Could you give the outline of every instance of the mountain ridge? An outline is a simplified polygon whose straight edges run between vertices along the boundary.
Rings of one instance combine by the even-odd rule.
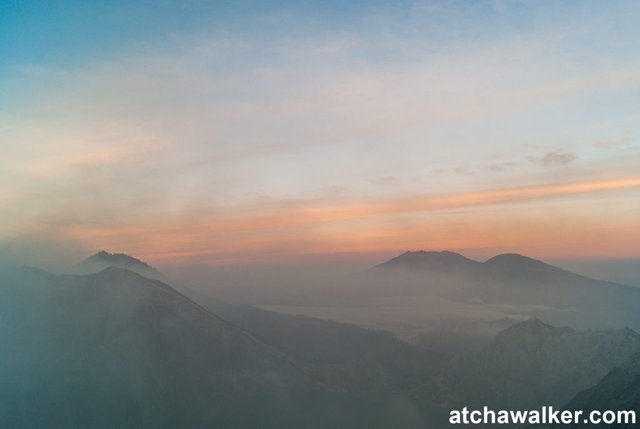
[[[360,329],[329,325],[317,348],[309,351],[305,344],[314,344],[314,332],[325,329],[326,323],[284,317],[275,319],[266,312],[258,309],[236,314],[243,318],[258,312],[258,325],[275,324],[259,332],[263,339],[203,306],[169,285],[121,267],[108,267],[93,274],[54,274],[35,268],[16,269],[11,278],[0,278],[0,349],[12,351],[0,359],[0,427],[45,427],[60,429],[68,427],[121,428],[227,427],[231,428],[344,427],[386,427],[397,418],[387,406],[395,401],[409,402],[418,423],[433,415],[406,392],[393,390],[385,382],[391,375],[377,365],[390,365],[398,359],[392,354],[387,361],[372,360],[366,368],[360,366],[360,356],[367,356],[348,340],[342,343],[354,348],[351,352],[332,347],[333,339],[350,338],[389,344],[391,348],[408,347],[384,333],[370,333]],[[290,334],[283,345],[277,343],[281,338],[279,320]],[[296,343],[297,332],[311,334],[301,343]],[[377,374],[379,382],[369,383],[369,374]]]
[[[427,271],[435,269],[442,271],[449,269],[461,269],[465,270],[474,269],[481,273],[502,270],[512,274],[521,271],[528,270],[529,272],[546,270],[555,274],[570,275],[592,280],[583,276],[547,263],[541,260],[517,253],[504,253],[496,255],[482,262],[467,257],[459,253],[446,250],[438,251],[430,251],[418,250],[416,251],[407,251],[372,267],[369,269],[375,270],[391,268],[396,268],[419,271]]]
[[[89,274],[97,272],[109,267],[115,267],[124,268],[142,275],[146,277],[160,280],[164,277],[156,268],[145,262],[137,258],[124,253],[113,253],[101,250],[78,263],[75,271],[79,274]]]
[[[12,351],[0,364],[0,372],[4,383],[0,388],[0,421],[3,427],[204,427],[205,422],[227,422],[235,427],[255,427],[259,414],[266,419],[277,419],[269,405],[250,418],[232,410],[239,405],[258,405],[256,395],[287,395],[287,390],[311,385],[286,356],[195,303],[168,285],[123,268],[109,267],[97,273],[84,275],[59,275],[40,270],[19,270],[6,282],[0,282],[0,313],[4,322],[0,327],[0,348]],[[38,414],[24,404],[38,402]]]
[[[185,301],[194,307],[207,314],[211,318],[225,325],[251,340],[261,344],[270,353],[280,359],[284,359],[293,367],[295,367],[294,362],[287,356],[276,349],[257,338],[249,332],[230,322],[189,297],[173,287],[159,280],[148,278],[137,272],[130,269],[114,266],[109,266],[94,274],[82,275],[79,276],[94,276],[97,278],[104,278],[108,282],[113,282],[114,277],[133,277],[145,281],[146,285],[151,285],[165,292],[170,293],[176,297]],[[50,274],[43,270],[41,270],[45,273]]]
[[[535,317],[512,326],[500,332],[486,348],[451,368],[445,384],[453,388],[453,394],[441,395],[457,398],[453,405],[466,405],[498,407],[505,409],[533,409],[544,405],[563,406],[579,392],[597,383],[609,372],[640,352],[640,334],[630,329],[603,330],[599,329],[578,330],[546,324]]]

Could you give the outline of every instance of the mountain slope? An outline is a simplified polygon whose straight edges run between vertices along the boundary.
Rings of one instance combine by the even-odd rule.
[[[0,427],[23,428],[57,428],[79,427],[102,428],[278,428],[295,427],[318,428],[418,428],[433,424],[424,408],[405,394],[378,388],[348,391],[330,383],[319,384],[294,359],[198,305],[162,282],[146,278],[125,269],[111,267],[95,274],[78,276],[54,275],[35,269],[18,270],[7,276],[0,275],[0,378]],[[326,380],[340,379],[333,367],[326,371]]]
[[[216,300],[203,298],[202,303],[208,308],[235,325],[249,332],[257,338],[284,353],[325,385],[334,388],[357,390],[368,389],[387,389],[408,391],[431,381],[438,370],[444,367],[446,356],[436,352],[413,346],[399,340],[389,332],[370,330],[352,325],[303,316],[284,314],[248,306],[236,306]]]
[[[508,279],[520,279],[527,280],[544,281],[549,279],[582,277],[557,267],[547,264],[542,261],[518,254],[512,253],[508,254],[501,254],[493,257],[482,263],[483,270],[485,274],[493,277],[502,277]]]
[[[636,354],[623,364],[613,369],[595,385],[578,393],[568,404],[565,408],[573,410],[582,410],[587,413],[593,410],[611,410],[615,411],[626,410],[635,410],[637,414],[640,414],[640,354]],[[613,425],[610,427],[626,427],[630,426],[621,424],[620,426]],[[588,425],[577,425],[576,427],[585,427]]]
[[[452,398],[454,403],[478,406],[486,405],[498,409],[533,409],[544,405],[563,406],[578,392],[596,383],[613,368],[623,363],[631,356],[640,352],[640,334],[629,329],[615,330],[594,330],[578,331],[563,327],[554,327],[532,318],[502,331],[487,348],[467,359],[454,368],[444,382],[451,390],[445,396]]]
[[[197,427],[213,422],[244,426],[272,418],[268,397],[275,397],[295,385],[297,374],[285,357],[198,306],[168,286],[119,268],[109,268],[94,275],[82,276],[56,276],[37,270],[25,270],[13,276],[1,289],[0,312],[3,321],[0,334],[1,347],[4,352],[0,368],[2,375],[0,418],[3,427],[156,427]],[[256,406],[255,418],[233,410],[235,406]]]

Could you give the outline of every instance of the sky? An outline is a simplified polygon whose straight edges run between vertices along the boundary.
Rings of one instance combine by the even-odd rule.
[[[56,253],[64,248],[77,256],[103,249],[129,253],[161,265],[260,263],[315,258],[375,258],[409,250],[452,250],[480,258],[512,251],[544,259],[589,260],[640,260],[640,26],[640,3],[633,1],[322,1],[29,1],[1,0],[0,13],[0,241],[14,253]]]

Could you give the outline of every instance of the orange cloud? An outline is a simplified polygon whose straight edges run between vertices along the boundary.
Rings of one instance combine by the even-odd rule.
[[[522,210],[523,203],[563,200],[571,200],[576,196],[608,193],[640,188],[640,178],[634,178],[544,185],[439,195],[407,197],[347,204],[302,204],[267,210],[259,216],[241,209],[233,217],[208,219],[199,222],[183,219],[153,223],[112,226],[78,225],[70,228],[69,234],[87,245],[131,252],[152,260],[187,259],[208,256],[213,260],[218,255],[270,254],[365,252],[424,247],[457,249],[493,246],[527,247],[548,253],[556,249],[555,253],[586,252],[578,246],[598,244],[588,232],[601,223],[599,214],[592,204],[575,212],[565,211],[550,215],[529,204]],[[606,237],[600,237],[600,250],[610,252],[632,252],[635,248],[628,245],[626,237],[637,237],[637,221],[632,218],[619,219],[612,215]],[[482,210],[499,205],[512,205],[515,212],[487,212]],[[462,209],[458,214],[450,211]],[[604,250],[601,243],[608,243]]]

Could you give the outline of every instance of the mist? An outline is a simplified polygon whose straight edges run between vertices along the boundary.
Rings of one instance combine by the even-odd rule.
[[[311,419],[326,423],[328,416],[349,427],[444,427],[445,410],[465,404],[487,404],[507,408],[532,407],[549,400],[560,407],[640,350],[640,334],[626,327],[640,330],[640,289],[584,277],[523,255],[505,254],[479,261],[454,252],[410,251],[380,261],[377,254],[345,258],[212,266],[156,266],[126,254],[103,252],[74,258],[80,246],[42,236],[3,245],[0,275],[1,313],[6,323],[0,331],[0,342],[14,351],[0,365],[6,384],[0,392],[6,399],[0,418],[18,427],[44,418],[30,416],[23,394],[38,397],[54,428],[68,426],[67,409],[75,406],[74,421],[101,428],[96,419],[123,427],[172,427],[222,419],[240,427],[294,427]],[[524,341],[533,341],[540,358],[519,354]],[[245,419],[235,408],[259,407],[255,418]],[[165,403],[174,395],[194,399],[179,405]],[[518,388],[522,383],[539,386],[534,393]],[[82,392],[91,392],[99,407],[86,400]],[[547,386],[564,379],[562,388],[550,390]],[[217,408],[198,395],[207,391]],[[56,274],[29,266],[36,264],[56,270]],[[129,412],[120,397],[135,405]],[[602,355],[601,350],[616,350],[613,355]],[[49,364],[53,350],[58,357]]]
[[[338,264],[324,261],[318,263],[267,265],[260,266],[242,265],[183,267],[162,269],[171,283],[198,302],[216,299],[239,305],[251,305],[274,311],[350,323],[369,328],[387,330],[406,341],[417,343],[445,335],[477,340],[490,338],[500,330],[517,322],[537,317],[549,322],[578,328],[639,326],[636,318],[630,313],[620,314],[620,310],[601,302],[612,302],[620,286],[606,283],[597,286],[593,281],[550,268],[550,274],[540,274],[537,265],[518,267],[520,260],[513,261],[516,271],[511,273],[498,266],[495,273],[469,271],[466,267],[453,266],[448,270],[429,270],[427,257],[425,270],[400,269],[386,270],[372,267],[383,261]],[[579,288],[593,290],[592,295],[581,293]],[[470,264],[483,265],[469,259]]]
[[[493,277],[473,270],[473,264],[481,264],[485,259],[470,259],[472,268],[452,265],[449,270],[430,269],[428,259],[424,270],[402,268],[387,270],[374,267],[395,255],[386,253],[360,254],[317,257],[307,256],[284,260],[249,261],[243,264],[177,266],[159,264],[160,278],[201,304],[215,299],[237,305],[249,305],[283,313],[303,315],[389,331],[406,341],[418,343],[448,335],[471,342],[484,341],[506,327],[532,317],[539,317],[546,321],[578,328],[635,326],[634,318],[616,313],[609,314],[595,302],[608,295],[599,293],[592,296],[570,292],[559,294],[551,292],[552,299],[544,299],[545,291],[554,284],[570,285],[578,279],[546,279],[547,287],[533,292],[522,285],[540,282],[535,271],[521,273],[515,278]],[[26,266],[38,267],[54,273],[87,273],[78,269],[80,261],[91,254],[82,244],[59,237],[35,233],[0,242],[0,263],[5,269]],[[562,261],[559,265],[580,274],[607,281],[626,280],[631,286],[637,273],[635,261],[603,260],[584,263]],[[618,286],[604,284],[604,291]],[[109,267],[108,263],[90,268]],[[504,285],[520,284],[516,289]]]
[[[18,234],[0,240],[0,263],[8,267],[37,267],[55,273],[72,273],[75,265],[90,252],[83,244],[55,232],[47,233],[35,231],[27,233]]]
[[[562,260],[556,261],[557,265],[585,276],[608,281],[640,287],[640,259],[615,259],[611,260]]]

